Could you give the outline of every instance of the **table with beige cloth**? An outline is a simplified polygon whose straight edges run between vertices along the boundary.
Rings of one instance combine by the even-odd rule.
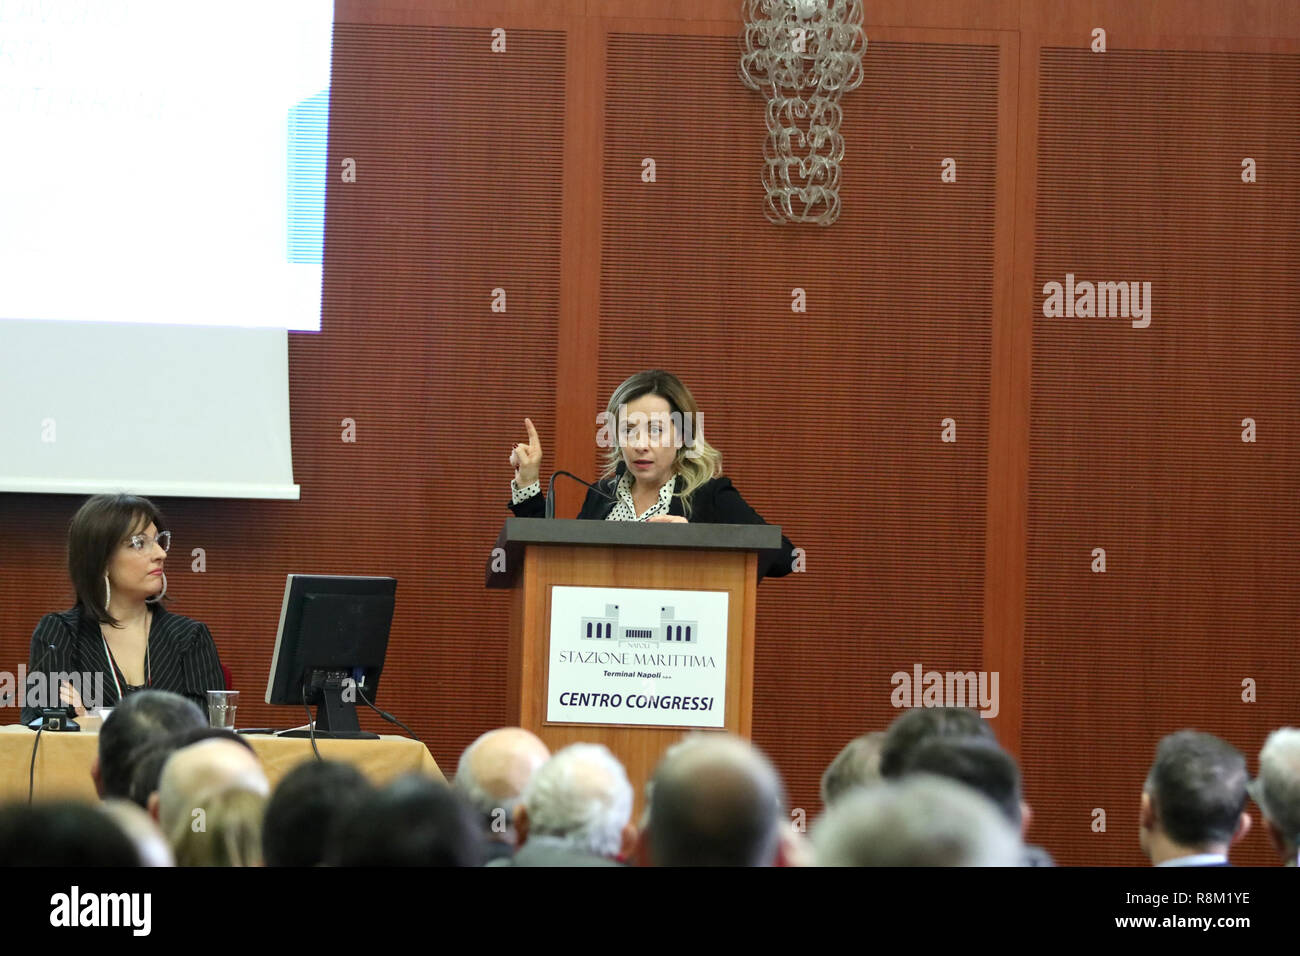
[[[98,748],[98,733],[88,729],[75,733],[42,733],[35,768],[35,799],[97,799],[90,770]],[[322,758],[349,763],[361,770],[372,782],[381,785],[407,773],[422,773],[441,781],[444,777],[426,746],[408,737],[385,735],[376,740],[316,740]],[[0,726],[0,801],[26,800],[35,732],[20,725]],[[272,788],[297,764],[315,758],[309,739],[250,734],[244,736],[260,758]]]

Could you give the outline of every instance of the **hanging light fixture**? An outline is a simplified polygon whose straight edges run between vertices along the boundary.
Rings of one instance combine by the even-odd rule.
[[[742,83],[765,94],[767,101],[763,175],[766,217],[774,223],[809,222],[827,226],[838,220],[840,169],[845,143],[839,131],[842,117],[840,96],[859,87],[863,79],[862,56],[867,46],[861,0],[744,0],[744,26],[738,70]]]

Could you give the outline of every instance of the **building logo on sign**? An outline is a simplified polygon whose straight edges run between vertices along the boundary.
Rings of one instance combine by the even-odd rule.
[[[661,606],[659,610],[659,623],[652,626],[628,626],[620,623],[619,604],[606,604],[604,617],[581,617],[580,622],[580,637],[585,640],[639,641],[661,643],[699,643],[699,621],[691,620],[676,620],[674,606]]]

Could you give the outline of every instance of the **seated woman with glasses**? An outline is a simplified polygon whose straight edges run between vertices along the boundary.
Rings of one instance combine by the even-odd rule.
[[[77,598],[71,610],[46,614],[38,623],[30,644],[27,702],[20,719],[26,724],[38,719],[40,706],[71,706],[80,717],[90,708],[113,706],[126,695],[145,688],[173,691],[192,700],[206,713],[206,691],[225,689],[223,672],[211,633],[203,623],[168,611],[163,605],[168,584],[163,570],[171,535],[158,509],[146,498],[122,494],[92,496],[73,517],[68,534],[68,570]],[[58,680],[57,702],[49,679]]]

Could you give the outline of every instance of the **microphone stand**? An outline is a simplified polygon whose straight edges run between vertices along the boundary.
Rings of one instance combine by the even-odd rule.
[[[608,493],[600,488],[569,472],[561,470],[555,470],[549,478],[545,506],[545,517],[549,519],[554,518],[555,507],[553,493],[553,487],[556,476],[564,475],[576,481],[605,498],[612,501],[616,500],[614,495]]]

